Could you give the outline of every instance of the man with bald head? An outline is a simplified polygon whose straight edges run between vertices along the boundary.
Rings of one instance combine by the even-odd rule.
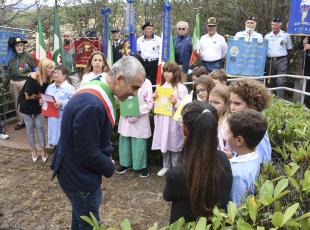
[[[189,67],[189,63],[192,51],[192,46],[191,41],[192,43],[192,38],[188,35],[188,31],[189,27],[187,22],[183,21],[179,21],[176,26],[177,30],[177,36],[173,39],[175,55],[175,59],[176,63],[182,66],[183,72],[185,74],[189,73],[188,72]]]

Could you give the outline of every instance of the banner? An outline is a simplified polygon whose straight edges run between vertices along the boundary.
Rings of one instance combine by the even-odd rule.
[[[193,47],[191,56],[189,66],[191,67],[196,64],[196,63],[198,60],[198,56],[196,47],[198,42],[200,38],[200,16],[198,12],[196,15],[195,24],[195,26],[192,38],[192,47]]]
[[[82,67],[82,68],[86,67],[88,59],[89,59],[91,54],[95,51],[99,51],[100,49],[100,39],[98,38],[80,38],[74,40],[75,53],[76,61],[76,67]]]
[[[309,35],[310,33],[310,11],[309,13],[310,6],[310,0],[291,0],[290,15],[288,26],[288,33],[295,35]]]
[[[130,53],[131,55],[135,55],[137,53],[136,36],[136,31],[135,27],[136,25],[135,20],[136,16],[136,12],[134,8],[133,3],[136,1],[134,0],[127,0],[127,2],[125,14],[125,18],[124,33],[127,39],[126,40],[129,44]]]
[[[226,70],[227,74],[231,75],[250,76],[263,76],[264,74],[265,64],[267,55],[268,45],[267,39],[262,42],[258,42],[257,39],[254,39],[250,42],[245,41],[244,38],[239,38],[239,40],[234,40],[234,37],[230,36],[228,38],[228,48],[226,58]]]
[[[111,44],[110,34],[109,19],[109,13],[110,15],[112,11],[111,8],[106,7],[108,8],[102,8],[101,10],[101,14],[104,18],[103,26],[102,43],[102,50],[107,60],[107,64],[111,67],[113,63],[112,42]]]
[[[8,47],[8,41],[10,37],[18,37],[22,39],[26,39],[27,35],[25,30],[16,28],[4,27],[0,27],[0,65],[3,66],[7,66],[10,59],[13,58],[14,54],[14,52],[12,48]]]

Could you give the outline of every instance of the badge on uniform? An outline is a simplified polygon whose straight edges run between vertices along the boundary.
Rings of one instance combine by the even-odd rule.
[[[285,41],[283,39],[280,43],[281,46],[284,46],[285,45]]]

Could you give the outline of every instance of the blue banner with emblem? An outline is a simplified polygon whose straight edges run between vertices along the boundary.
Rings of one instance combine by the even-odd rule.
[[[127,41],[129,45],[130,53],[131,55],[135,55],[137,53],[136,36],[136,32],[135,27],[136,25],[135,20],[136,16],[136,12],[133,5],[135,1],[136,0],[127,0],[127,2],[125,14],[125,18],[124,33],[127,39]]]
[[[250,42],[244,40],[244,38],[235,39],[231,35],[228,38],[228,46],[226,58],[226,70],[227,74],[231,75],[246,76],[263,76],[264,72],[267,54],[268,48],[268,43],[267,39],[262,42],[258,42],[257,39],[254,39]]]
[[[170,45],[171,27],[171,14],[170,16],[171,8],[171,3],[166,1],[165,3],[164,1],[163,23],[162,21],[163,26],[162,31],[162,61],[167,62],[165,61],[169,61],[170,53]]]
[[[8,47],[8,41],[10,37],[18,37],[22,39],[26,39],[27,35],[25,30],[21,29],[17,29],[8,27],[0,27],[0,64],[1,66],[5,66],[8,65],[9,60],[14,57],[14,52],[12,48]]]
[[[309,12],[310,6],[310,0],[292,0],[291,3],[290,12],[290,16],[288,26],[288,33],[296,35],[309,35],[310,33],[310,10]]]

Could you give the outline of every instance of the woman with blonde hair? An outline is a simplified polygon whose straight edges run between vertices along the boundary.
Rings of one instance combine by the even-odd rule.
[[[47,161],[48,156],[45,149],[45,142],[44,119],[41,113],[41,107],[39,101],[40,97],[40,93],[44,93],[48,85],[51,81],[51,77],[55,66],[54,62],[47,58],[40,61],[38,67],[38,71],[31,73],[28,77],[23,88],[22,89],[19,97],[20,111],[22,114],[26,126],[28,142],[30,146],[32,155],[32,159],[35,163],[38,159],[38,153],[36,148],[34,128],[38,129],[37,130],[38,136],[40,149],[39,151],[42,158],[43,162]]]
[[[110,71],[110,68],[105,57],[103,53],[99,51],[94,51],[91,55],[87,63],[87,67],[86,65],[84,76],[83,74],[81,85],[87,82],[92,80],[101,73]]]

